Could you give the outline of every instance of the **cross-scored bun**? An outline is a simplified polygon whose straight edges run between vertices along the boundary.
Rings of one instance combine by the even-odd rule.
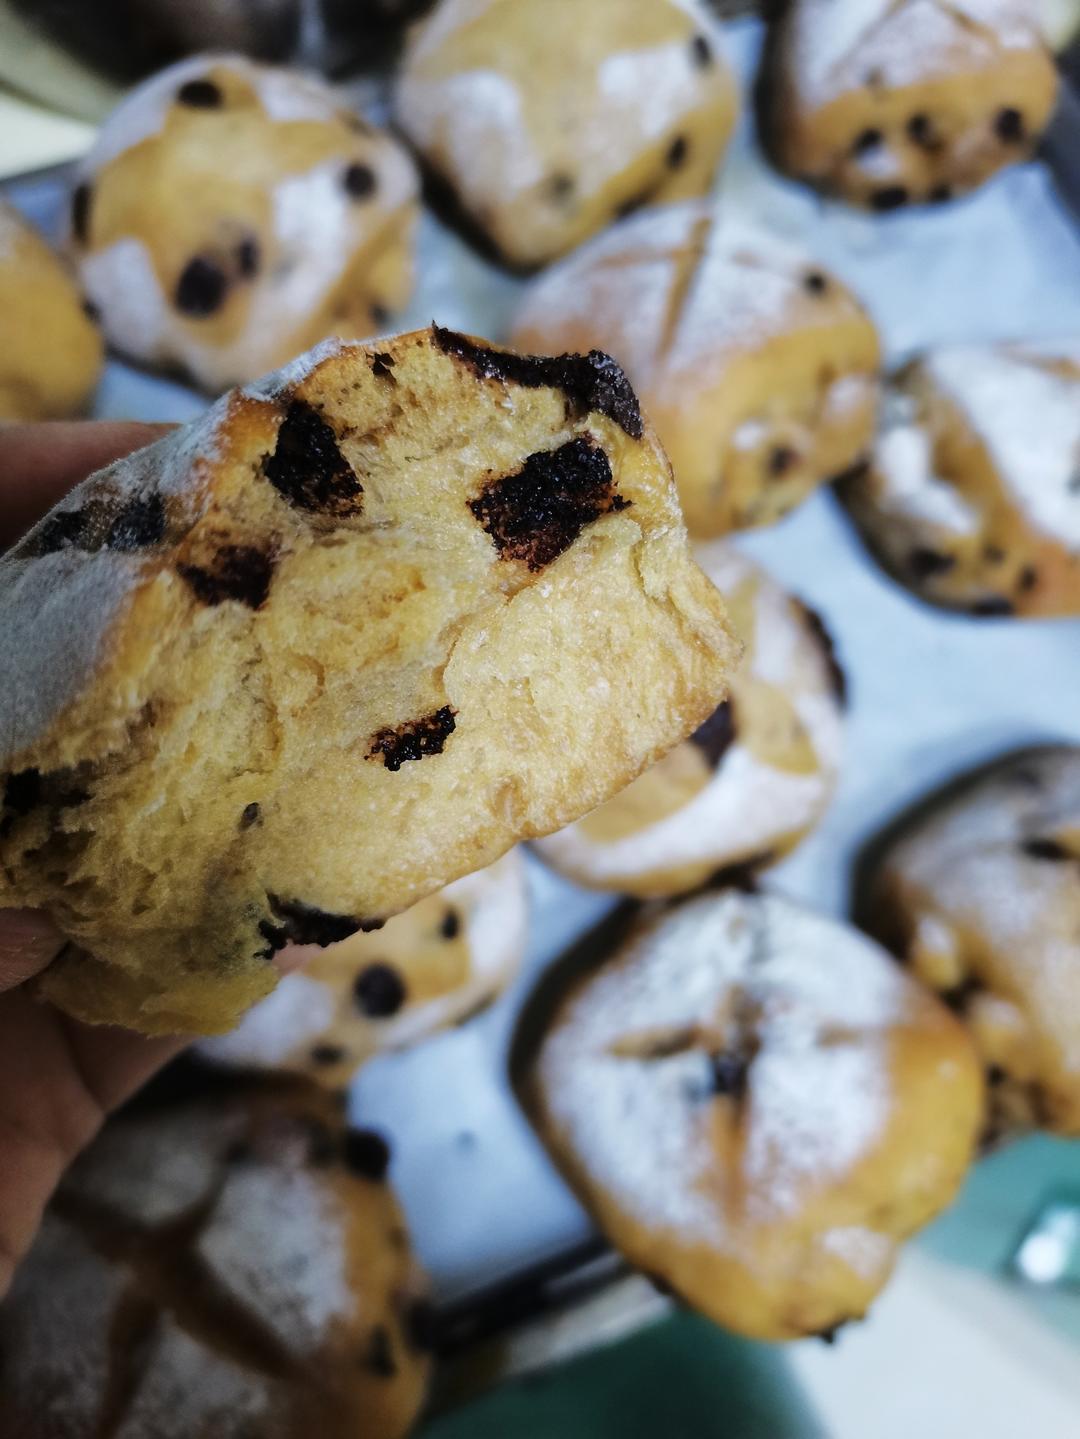
[[[725,1327],[761,1339],[786,1339],[824,1332],[863,1314],[890,1274],[899,1244],[951,1201],[971,1160],[982,1109],[982,1081],[971,1042],[946,1008],[857,930],[773,895],[729,891],[704,895],[639,917],[598,970],[566,979],[531,1058],[522,1052],[522,1096],[554,1158],[610,1239],[636,1265]]]
[[[524,358],[436,328],[370,346],[331,343],[258,386],[229,394],[194,424],[90,478],[0,562],[1,904],[45,907],[76,945],[45,973],[42,991],[73,1015],[153,1031],[222,1032],[275,982],[269,957],[288,940],[329,944],[383,920],[525,839],[558,828],[609,797],[716,709],[736,651],[719,594],[691,559],[668,464],[619,368],[603,355]]]

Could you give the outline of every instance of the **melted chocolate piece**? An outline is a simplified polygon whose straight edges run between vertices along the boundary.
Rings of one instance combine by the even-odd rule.
[[[481,345],[460,334],[435,326],[432,332],[434,343],[445,353],[467,364],[480,376],[530,388],[555,388],[563,391],[574,410],[581,415],[596,412],[604,414],[635,440],[643,436],[643,424],[637,399],[626,376],[616,362],[601,351],[593,350],[586,355],[567,354],[556,357],[522,356]]]
[[[908,556],[908,568],[914,577],[923,578],[945,573],[954,568],[956,562],[955,557],[923,546],[917,546],[911,550]]]
[[[541,451],[529,456],[519,471],[491,482],[468,507],[493,541],[501,559],[523,561],[531,571],[540,571],[571,546],[586,526],[605,515],[627,508],[630,503],[616,492],[608,454],[590,437],[582,436],[551,451]]]
[[[336,1045],[324,1043],[313,1046],[310,1052],[310,1060],[317,1066],[330,1066],[339,1064],[346,1058],[346,1052],[343,1047]]]
[[[1021,571],[1018,577],[1017,584],[1017,589],[1021,592],[1028,592],[1035,587],[1038,577],[1036,568],[1032,565],[1027,565]]]
[[[1036,837],[1022,842],[1020,847],[1024,854],[1031,858],[1038,860],[1056,862],[1062,862],[1080,858],[1058,841],[1051,838]]]
[[[178,280],[175,293],[175,302],[178,309],[193,318],[205,318],[215,313],[223,304],[228,288],[228,279],[218,263],[197,255],[185,267]]]
[[[882,188],[873,192],[870,197],[871,208],[879,212],[888,212],[902,207],[908,203],[909,195],[905,187],[897,185]]]
[[[730,700],[724,700],[708,719],[703,722],[689,738],[689,742],[698,747],[703,752],[712,770],[717,770],[725,753],[736,738],[733,710]]]
[[[393,1378],[398,1372],[398,1366],[394,1358],[390,1336],[385,1326],[379,1325],[373,1329],[367,1355],[367,1365],[378,1377]]]
[[[252,278],[258,272],[260,257],[260,250],[258,242],[254,237],[249,237],[239,244],[236,251],[236,259],[239,272],[245,278]]]
[[[1002,107],[994,118],[994,130],[1000,140],[1008,144],[1015,144],[1022,143],[1026,137],[1026,128],[1022,112],[1014,107]]]
[[[391,316],[391,311],[385,306],[378,302],[373,302],[369,308],[369,313],[373,324],[380,328],[384,328],[389,321]]]
[[[393,362],[392,356],[385,352],[377,352],[372,356],[371,367],[372,373],[379,378],[388,378],[394,381]]]
[[[666,154],[665,161],[669,169],[679,169],[685,161],[689,150],[689,143],[685,136],[679,134],[672,142]]]
[[[804,603],[799,602],[806,622],[821,644],[825,653],[831,687],[835,696],[841,707],[846,707],[848,700],[848,687],[846,674],[838,658],[833,637],[820,613]]]
[[[336,517],[358,514],[363,506],[363,489],[355,473],[343,456],[332,428],[312,406],[301,400],[293,400],[279,429],[274,453],[263,458],[263,474],[285,500],[295,508]]]
[[[25,545],[23,552],[30,555],[39,556],[56,552],[66,547],[80,547],[82,542],[93,528],[94,521],[88,510],[59,511],[47,517],[37,532]]]
[[[710,1056],[711,1078],[711,1093],[740,1101],[745,1097],[750,1067],[750,1060],[746,1055],[725,1051]]]
[[[928,197],[929,202],[933,204],[938,204],[945,203],[951,200],[953,195],[952,187],[946,183],[942,183],[934,186],[929,192]]]
[[[220,108],[224,102],[224,97],[219,85],[208,79],[194,79],[184,83],[176,93],[176,102],[193,108],[212,109]]]
[[[711,66],[714,58],[711,46],[707,38],[701,34],[696,34],[693,38],[691,44],[691,51],[694,62],[698,67],[703,69]]]
[[[261,817],[261,812],[259,802],[251,802],[242,810],[239,827],[242,831],[246,830],[258,823]]]
[[[883,143],[883,134],[879,129],[871,127],[863,130],[856,138],[852,146],[853,154],[861,155],[877,148]]]
[[[136,497],[127,502],[115,516],[106,536],[105,543],[108,548],[124,552],[134,551],[158,544],[164,537],[166,526],[165,508],[161,496],[154,494]]]
[[[215,554],[210,568],[186,564],[178,565],[178,571],[204,605],[215,606],[229,600],[240,602],[255,611],[267,600],[275,566],[274,556],[253,546],[224,545]]]
[[[779,478],[789,470],[798,460],[798,455],[791,447],[781,445],[773,448],[768,455],[766,468],[770,477]]]
[[[407,998],[406,986],[399,972],[387,963],[375,963],[368,966],[358,974],[354,983],[354,998],[361,1012],[371,1018],[389,1018],[400,1010]]]
[[[573,193],[576,187],[576,182],[572,175],[560,172],[551,176],[547,183],[547,190],[551,199],[560,202],[566,202]]]
[[[280,928],[286,940],[298,944],[312,944],[324,947],[336,943],[349,937],[360,929],[360,922],[351,917],[329,913],[298,901],[285,900],[273,894],[269,894],[268,898],[273,915],[280,922]]]
[[[447,941],[453,941],[460,933],[461,922],[459,913],[454,908],[447,908],[440,926],[440,936]]]
[[[17,816],[25,816],[42,801],[42,777],[36,767],[8,774],[4,787],[2,808]]]
[[[386,1178],[391,1158],[391,1149],[384,1137],[374,1130],[362,1128],[351,1128],[345,1133],[343,1155],[345,1164],[352,1173],[374,1182],[382,1182]]]
[[[90,219],[90,213],[92,194],[90,184],[83,183],[77,186],[72,194],[71,209],[71,218],[72,232],[76,240],[84,245],[88,239]]]
[[[369,165],[361,163],[355,163],[348,166],[342,177],[342,183],[347,194],[354,200],[361,200],[369,198],[375,191],[377,186],[376,175]]]
[[[910,118],[906,126],[907,134],[913,143],[926,150],[934,150],[939,149],[941,143],[932,120],[930,116],[924,113],[917,113]]]
[[[828,287],[828,277],[820,271],[810,271],[804,277],[804,286],[808,292],[817,295],[825,293]]]
[[[405,762],[418,761],[426,756],[441,754],[448,738],[456,728],[455,711],[448,705],[431,714],[397,727],[387,727],[375,733],[367,758],[376,758],[382,756],[386,769],[397,772]]]
[[[1002,596],[989,596],[975,602],[969,610],[972,615],[980,617],[998,617],[1012,615],[1014,611],[1014,605],[1008,599]]]

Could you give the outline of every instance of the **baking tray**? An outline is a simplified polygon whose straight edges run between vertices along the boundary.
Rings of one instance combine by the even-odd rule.
[[[583,892],[529,858],[533,919],[531,947],[520,980],[492,1011],[413,1050],[372,1062],[352,1087],[353,1115],[392,1138],[395,1175],[419,1252],[433,1279],[446,1352],[459,1357],[448,1384],[458,1389],[536,1367],[647,1322],[667,1303],[611,1254],[553,1169],[515,1104],[505,1067],[517,1015],[539,972],[612,909],[612,898]],[[851,864],[860,847],[899,810],[957,771],[1015,745],[1065,739],[1080,743],[1080,621],[977,620],[924,607],[886,577],[868,557],[831,492],[822,491],[780,524],[735,541],[825,617],[851,681],[845,768],[835,801],[816,833],[769,875],[768,884],[836,915],[848,914]],[[747,113],[715,189],[720,208],[803,244],[859,292],[879,325],[890,364],[931,343],[1080,335],[1080,237],[1045,164],[1037,162],[1005,172],[972,197],[941,207],[872,218],[828,202],[771,171],[761,159]],[[1037,1138],[984,1166],[953,1216],[920,1244],[931,1254],[942,1231],[974,1267],[994,1267],[999,1242],[1007,1249],[1034,1199],[1064,1172],[1080,1185],[1080,1149]],[[491,266],[427,213],[420,227],[418,288],[400,329],[437,322],[499,339],[507,333],[522,283]],[[185,420],[205,408],[206,400],[182,386],[111,360],[94,409],[102,417]],[[56,234],[66,177],[55,171],[8,184],[9,196],[46,230]],[[745,17],[722,26],[747,95],[762,40],[760,23]],[[1051,1323],[1080,1337],[1080,1308],[1050,1312]],[[857,1339],[872,1352],[879,1323],[872,1314]],[[829,1356],[832,1377],[845,1378],[843,1344]],[[377,115],[380,98],[366,86],[361,93]],[[1018,1183],[994,1180],[1007,1169]],[[1065,145],[1077,152],[1080,130]]]

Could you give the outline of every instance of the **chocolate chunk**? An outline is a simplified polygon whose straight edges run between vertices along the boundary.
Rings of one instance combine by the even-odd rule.
[[[386,769],[397,772],[405,762],[420,760],[426,756],[441,754],[448,738],[456,728],[455,711],[448,705],[431,714],[397,727],[387,727],[377,732],[373,738],[367,757],[374,758],[382,756]]]
[[[918,546],[910,551],[908,557],[908,568],[914,577],[924,578],[945,573],[954,568],[956,561],[954,556],[937,551],[928,547]]]
[[[355,163],[348,166],[343,175],[342,182],[346,193],[353,199],[359,200],[369,198],[375,191],[377,183],[375,172],[368,165],[361,163]]]
[[[236,260],[239,273],[245,278],[251,278],[256,274],[259,267],[260,255],[260,248],[257,240],[253,237],[249,237],[238,245],[236,251]]]
[[[363,1128],[350,1128],[346,1133],[344,1141],[344,1162],[351,1172],[373,1182],[382,1182],[387,1175],[391,1157],[391,1149],[386,1140],[376,1131]]]
[[[377,302],[373,302],[369,308],[369,312],[372,323],[380,329],[385,327],[389,321],[391,316],[391,311],[385,306]]]
[[[928,194],[928,199],[930,203],[935,204],[945,203],[951,200],[953,195],[952,187],[946,183],[942,183],[933,187]]]
[[[96,325],[100,324],[101,318],[101,312],[98,306],[92,301],[87,298],[83,298],[82,303],[82,309],[84,313],[91,322]]]
[[[336,517],[355,515],[361,511],[363,490],[358,478],[342,454],[333,430],[312,406],[301,400],[293,400],[279,429],[274,453],[263,458],[263,474],[288,503],[297,508]]]
[[[907,133],[912,142],[922,148],[930,150],[940,148],[940,140],[930,116],[924,113],[917,113],[910,118],[906,127]]]
[[[766,464],[767,472],[770,477],[778,478],[787,472],[791,467],[797,463],[799,457],[795,450],[788,446],[779,445],[773,448],[768,455]]]
[[[71,209],[71,221],[73,237],[81,244],[85,244],[88,238],[90,219],[90,213],[92,194],[90,184],[84,183],[77,186],[72,194]]]
[[[16,815],[25,816],[42,801],[42,785],[40,772],[34,767],[8,774],[4,787],[2,808]]]
[[[1008,1078],[1008,1072],[1000,1066],[995,1064],[991,1064],[986,1069],[985,1076],[988,1086],[993,1087],[1001,1086]]]
[[[551,176],[547,183],[547,190],[551,199],[560,202],[566,202],[574,192],[576,185],[573,175],[561,172]]]
[[[907,189],[899,185],[881,188],[873,192],[870,197],[870,204],[875,211],[882,212],[892,211],[907,204],[909,197]]]
[[[461,924],[459,913],[454,908],[448,908],[445,912],[440,928],[441,937],[448,942],[454,940],[460,932]]]
[[[389,1331],[384,1326],[378,1325],[373,1329],[367,1353],[366,1361],[369,1368],[380,1377],[393,1378],[398,1372],[398,1366],[394,1359]]]
[[[739,1101],[745,1097],[749,1072],[749,1059],[744,1055],[726,1051],[710,1056],[711,1080],[711,1092],[716,1095],[729,1097]]]
[[[406,1330],[412,1346],[422,1352],[434,1352],[438,1347],[441,1337],[440,1326],[437,1313],[431,1302],[425,1299],[417,1299],[410,1304],[406,1316]]]
[[[245,806],[242,812],[239,824],[241,831],[247,830],[259,822],[261,815],[260,806],[258,802],[252,802]]]
[[[211,567],[181,564],[177,570],[204,604],[214,606],[230,600],[239,602],[254,610],[258,610],[267,599],[275,566],[274,556],[253,546],[224,545],[215,553]]]
[[[154,494],[136,497],[126,503],[115,516],[109,528],[105,541],[107,547],[114,550],[129,552],[149,547],[159,543],[164,537],[166,526],[165,508],[161,496]]]
[[[869,127],[860,132],[853,143],[852,150],[855,155],[862,155],[879,147],[883,142],[884,137],[880,129]]]
[[[693,38],[691,44],[692,59],[699,68],[709,68],[713,62],[713,55],[712,48],[707,38],[701,34],[696,34]]]
[[[1022,592],[1028,592],[1035,587],[1038,577],[1036,568],[1032,565],[1027,565],[1021,571],[1018,577],[1017,584],[1018,590]]]
[[[598,350],[591,350],[588,355],[566,354],[556,357],[522,356],[480,345],[460,334],[435,326],[432,333],[435,344],[445,353],[467,364],[480,376],[530,388],[548,387],[562,390],[578,414],[584,415],[594,411],[605,415],[633,438],[640,439],[643,434],[643,424],[637,399],[623,371],[611,357]]]
[[[810,271],[804,276],[803,283],[807,291],[818,296],[825,293],[828,287],[828,277],[820,271]]]
[[[93,527],[93,521],[87,510],[59,511],[47,517],[25,547],[25,552],[37,556],[56,552],[66,547],[78,547]]]
[[[393,360],[391,354],[384,352],[377,352],[372,356],[371,367],[372,373],[379,378],[395,379],[393,371]]]
[[[299,944],[312,944],[324,947],[348,938],[360,928],[359,922],[351,917],[329,913],[298,901],[285,900],[272,893],[267,897],[273,915],[279,922],[287,940]]]
[[[197,318],[205,318],[216,312],[224,302],[228,287],[227,276],[216,262],[197,255],[186,265],[179,278],[175,293],[175,302],[178,309],[187,315]]]
[[[807,625],[819,641],[824,651],[831,686],[836,699],[842,707],[846,706],[848,699],[848,687],[846,674],[839,660],[832,635],[820,613],[804,603],[799,603]]]
[[[1014,606],[1008,599],[1002,596],[988,596],[975,602],[969,610],[972,615],[980,617],[999,617],[1014,614]]]
[[[690,737],[689,741],[702,751],[712,769],[717,770],[726,751],[735,739],[735,726],[732,706],[730,700],[724,700],[708,719],[704,721]]]
[[[383,963],[375,963],[368,966],[359,973],[354,982],[354,998],[361,1011],[370,1018],[387,1018],[398,1012],[405,1002],[407,995],[406,987],[400,973],[390,965]]]
[[[178,103],[194,108],[213,109],[221,107],[224,101],[223,93],[216,83],[208,79],[194,79],[184,83],[175,94]]]
[[[1017,144],[1023,142],[1026,137],[1026,128],[1022,112],[1014,107],[1004,107],[997,112],[994,121],[994,130],[1000,140],[1007,144]]]
[[[531,571],[539,571],[570,547],[586,526],[601,517],[627,508],[630,503],[616,492],[610,462],[605,451],[589,436],[581,436],[551,451],[541,451],[529,456],[519,471],[491,482],[476,499],[469,502],[469,509],[493,541],[501,559],[523,561]]]
[[[1061,862],[1080,858],[1058,841],[1050,838],[1037,837],[1023,841],[1020,846],[1023,853],[1031,858],[1044,861]]]
[[[346,1058],[346,1052],[342,1046],[324,1043],[314,1045],[310,1052],[310,1060],[317,1066],[330,1066],[339,1064]]]
[[[376,932],[385,927],[386,920],[379,918],[372,918],[361,921],[359,928],[361,933],[367,933]]]
[[[685,161],[689,150],[689,143],[684,135],[678,135],[672,142],[666,154],[665,160],[667,165],[670,169],[679,169]]]

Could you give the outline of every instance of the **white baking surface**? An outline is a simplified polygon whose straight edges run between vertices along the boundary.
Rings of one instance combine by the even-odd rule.
[[[819,493],[778,527],[740,537],[738,544],[825,615],[852,685],[846,759],[836,800],[816,834],[771,875],[774,886],[837,915],[846,912],[852,856],[902,806],[961,769],[1008,747],[1045,739],[1080,739],[1080,621],[973,620],[921,606],[871,562],[831,493]],[[407,1209],[417,1246],[441,1298],[459,1298],[585,1237],[591,1228],[523,1120],[505,1081],[505,1056],[516,1013],[537,972],[610,906],[611,899],[579,891],[529,859],[534,907],[533,942],[523,977],[493,1011],[412,1051],[372,1062],[354,1087],[353,1113],[392,1137],[394,1179]],[[934,209],[869,218],[820,199],[766,169],[745,121],[717,188],[724,211],[764,224],[814,251],[864,298],[880,327],[890,361],[931,343],[1080,335],[1080,238],[1054,194],[1050,174],[1036,164],[1006,172],[973,197]],[[1019,1413],[1042,1439],[1076,1439],[1080,1418],[1073,1394],[1073,1428],[1058,1423],[1068,1404],[1048,1391],[1034,1408],[1020,1401],[1048,1382],[1040,1367],[999,1365],[993,1339],[1013,1311],[1080,1336],[1080,1302],[1034,1303],[1000,1281],[982,1281],[997,1299],[982,1305],[974,1278],[961,1304],[940,1278],[957,1254],[974,1269],[997,1268],[1031,1204],[1064,1176],[1080,1191],[1080,1148],[1036,1140],[1010,1150],[1004,1163],[1029,1181],[986,1188],[983,1166],[949,1223],[950,1249],[944,1262],[921,1261],[921,1247],[866,1324],[832,1350],[798,1345],[788,1352],[799,1381],[837,1439],[892,1439],[893,1433],[947,1439],[964,1432],[1011,1436]],[[426,214],[421,227],[419,290],[398,328],[436,321],[499,339],[505,334],[521,289]],[[190,391],[113,361],[97,401],[102,415],[185,420],[206,404]],[[55,185],[22,186],[12,197],[47,228],[56,221]],[[743,74],[749,75],[760,37],[755,21],[725,27]],[[945,1360],[954,1332],[962,1324],[972,1331],[953,1367]],[[888,1375],[892,1389],[881,1395],[861,1375]],[[893,1401],[908,1424],[880,1418]]]

